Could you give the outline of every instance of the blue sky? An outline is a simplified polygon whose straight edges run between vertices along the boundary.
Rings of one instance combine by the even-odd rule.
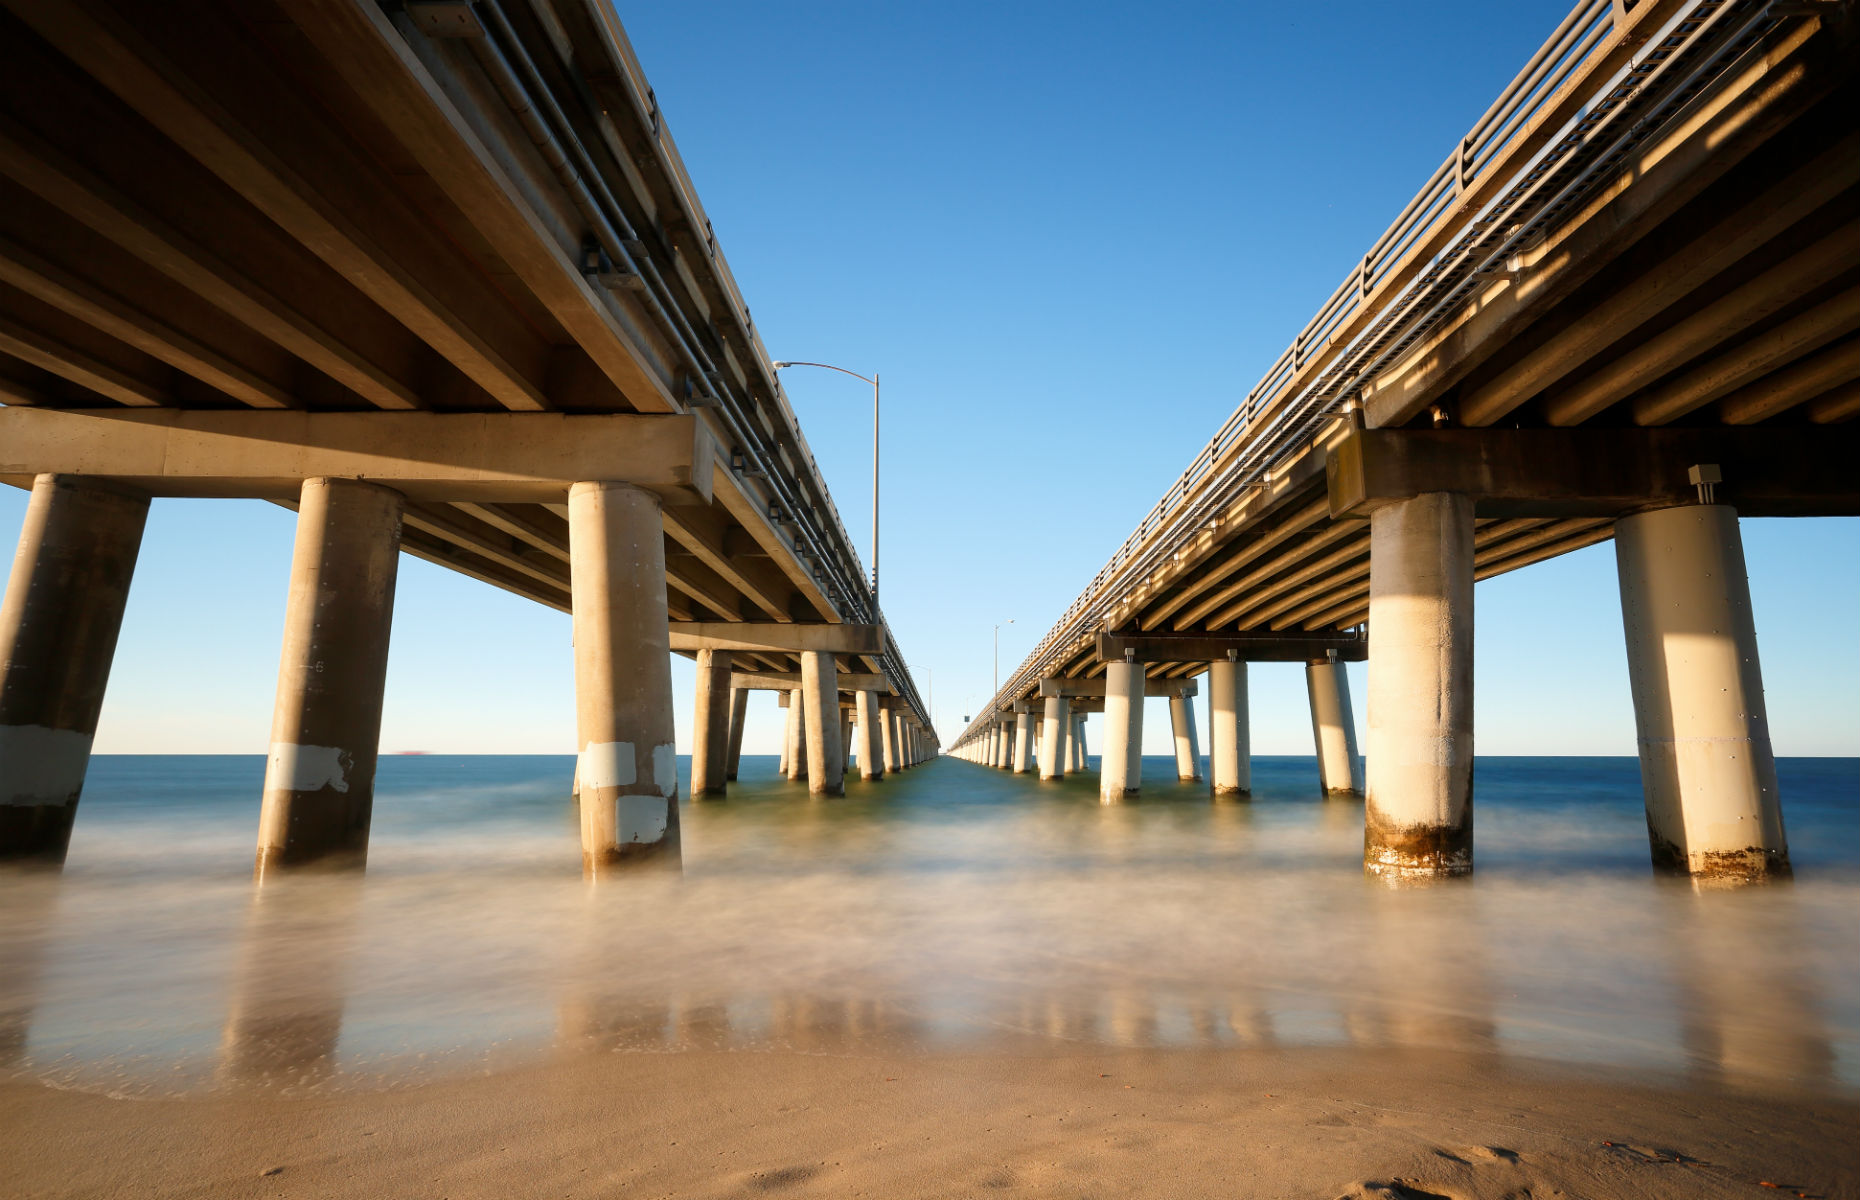
[[[991,692],[991,627],[1000,620],[1003,673],[1026,653],[1568,9],[1562,0],[1401,5],[1338,2],[1324,6],[1015,4],[787,4],[620,4],[618,8],[771,354],[883,374],[885,398],[884,607],[948,734]],[[156,502],[97,742],[99,752],[264,752],[268,731],[294,517],[259,502]],[[415,560],[403,559],[383,734],[384,751],[573,752],[572,668],[566,617]],[[1478,585],[1477,746],[1491,754],[1632,753],[1633,735],[1611,546],[1603,545]],[[1860,754],[1860,520],[1762,521],[1744,523],[1771,721],[1780,754]],[[869,506],[869,393],[833,373],[790,371],[787,390],[862,554]],[[1252,671],[1254,749],[1262,754],[1311,752],[1300,668],[1264,665]],[[753,704],[747,749],[773,753],[779,728],[772,696]],[[681,749],[689,743],[691,669],[674,659]],[[25,494],[0,494],[0,537],[15,537]],[[1149,752],[1168,752],[1165,709],[1146,722]]]

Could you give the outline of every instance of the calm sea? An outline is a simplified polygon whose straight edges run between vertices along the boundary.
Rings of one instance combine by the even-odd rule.
[[[1320,796],[1310,758],[1256,758],[1251,802],[1210,804],[1204,785],[1175,784],[1172,758],[1146,758],[1141,802],[1101,808],[1093,772],[1051,785],[948,759],[821,803],[776,777],[774,759],[748,757],[728,800],[685,805],[683,877],[656,875],[591,889],[580,882],[567,757],[425,756],[382,760],[367,875],[291,882],[254,898],[249,878],[263,758],[101,756],[93,761],[66,870],[58,879],[0,876],[0,1064],[61,1085],[143,1094],[251,1082],[291,1088],[391,1084],[423,1073],[488,1069],[574,1048],[669,1053],[684,1047],[795,1048],[831,1053],[1002,1045],[1441,1047],[1778,1089],[1860,1088],[1860,759],[1796,759],[1779,764],[1796,882],[1735,892],[1703,891],[1650,875],[1636,762],[1631,759],[1479,759],[1475,878],[1459,884],[1395,890],[1361,876],[1361,802]]]

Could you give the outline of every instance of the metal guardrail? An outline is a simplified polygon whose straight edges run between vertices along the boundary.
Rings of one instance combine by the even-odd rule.
[[[815,574],[846,620],[875,623],[883,627],[889,652],[881,656],[889,678],[929,728],[932,716],[921,699],[886,622],[866,588],[866,572],[778,378],[708,218],[624,29],[607,0],[578,0],[587,5],[605,39],[606,57],[618,70],[615,77],[632,102],[635,117],[649,133],[686,225],[703,239],[706,262],[730,311],[713,317],[715,325],[735,324],[737,340],[746,351],[745,369],[756,375],[777,409],[800,479],[802,496],[783,495],[783,519],[795,526],[794,545],[802,560],[817,563]],[[729,447],[757,460],[754,466],[782,492],[793,488],[778,476],[779,466],[755,444],[753,397],[737,397],[690,328],[673,332],[693,356],[694,382],[708,394],[709,405],[726,415],[734,444]],[[605,247],[619,261],[629,261],[625,245]],[[502,0],[480,0],[494,13]]]
[[[1663,129],[1747,49],[1783,19],[1771,0],[1686,0],[1614,70],[1601,69],[1662,5],[1656,0],[1581,0],[1331,295],[989,703],[987,713],[1018,693],[1064,649],[1099,624],[1133,584],[1188,542],[1210,514],[1225,507],[1336,415],[1357,389],[1504,270],[1511,257],[1539,242],[1638,146]],[[1547,118],[1570,107],[1575,110],[1552,128]]]

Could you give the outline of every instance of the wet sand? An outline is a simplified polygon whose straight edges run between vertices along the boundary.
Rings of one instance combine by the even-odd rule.
[[[236,1087],[178,1098],[124,1099],[16,1078],[0,1083],[0,1123],[10,1150],[0,1192],[23,1197],[997,1196],[1366,1197],[1541,1198],[1860,1197],[1860,1108],[1849,1097],[1743,1091],[1706,1081],[1612,1078],[1509,1058],[1430,1051],[1060,1048],[1032,1046],[960,1053],[606,1052],[566,1055],[523,1069],[376,1089]]]

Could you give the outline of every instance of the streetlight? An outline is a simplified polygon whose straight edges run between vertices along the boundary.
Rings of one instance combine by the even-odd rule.
[[[995,692],[998,696],[999,688],[999,630],[1004,623],[1010,625],[1014,623],[1014,619],[1010,619],[994,626],[994,676]]]
[[[871,384],[873,391],[873,466],[871,591],[875,621],[878,618],[879,570],[879,406],[880,397],[878,376],[867,377],[844,368],[818,362],[780,361],[772,364],[777,371],[796,366],[806,366],[837,371]]]

